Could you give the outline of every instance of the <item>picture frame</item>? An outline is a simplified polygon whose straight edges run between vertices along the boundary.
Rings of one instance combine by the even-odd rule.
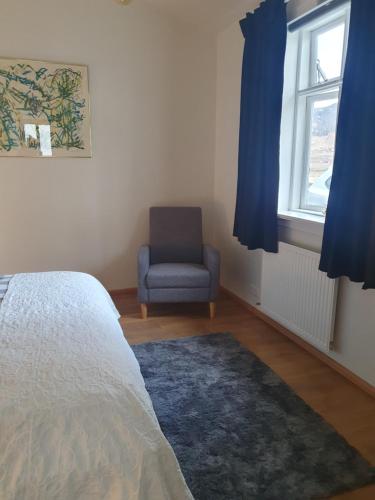
[[[34,157],[43,158],[66,157],[90,158],[92,155],[90,102],[88,76],[88,67],[84,65],[50,62],[38,60],[4,58],[0,57],[0,157]]]

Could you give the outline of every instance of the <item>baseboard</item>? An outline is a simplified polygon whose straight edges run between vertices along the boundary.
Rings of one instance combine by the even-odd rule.
[[[234,293],[222,287],[221,288],[222,292],[226,294],[250,312],[258,317],[271,326],[277,331],[287,337],[294,342],[344,377],[349,381],[371,396],[375,398],[375,387],[370,384],[348,369],[311,345],[272,319],[257,308],[239,297]]]

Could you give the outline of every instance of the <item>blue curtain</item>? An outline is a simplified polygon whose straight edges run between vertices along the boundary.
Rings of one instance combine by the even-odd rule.
[[[352,0],[348,48],[338,122],[334,167],[326,219],[320,268],[331,278],[346,276],[355,282],[364,282],[364,288],[375,288],[375,0]]]
[[[287,25],[285,0],[266,0],[253,14],[249,14],[240,23],[245,40],[243,60],[239,154],[238,184],[234,231],[234,235],[244,245],[251,249],[261,248],[270,252],[278,252],[278,232],[277,209],[278,201],[280,132]]]

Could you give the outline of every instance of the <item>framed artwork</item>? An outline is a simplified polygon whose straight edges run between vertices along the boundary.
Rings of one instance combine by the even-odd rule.
[[[90,106],[88,84],[88,67],[83,65],[63,64],[32,60],[12,59],[0,58],[0,156],[47,157],[91,157]]]

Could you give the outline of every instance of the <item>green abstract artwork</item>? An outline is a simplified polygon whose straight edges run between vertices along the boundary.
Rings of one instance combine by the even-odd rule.
[[[0,59],[0,156],[63,157],[91,157],[90,114],[87,66],[51,63],[43,61]]]

